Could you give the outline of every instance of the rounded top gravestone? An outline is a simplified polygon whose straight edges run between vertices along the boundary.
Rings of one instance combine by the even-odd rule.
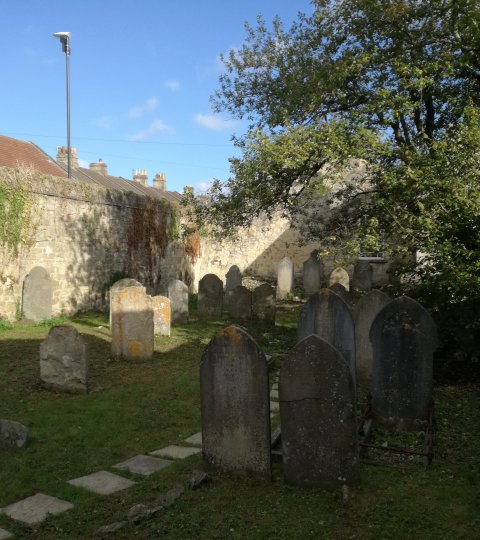
[[[344,286],[348,292],[350,288],[350,280],[347,271],[343,268],[340,267],[333,270],[332,271],[329,276],[329,286],[335,285],[333,284],[338,283]]]
[[[199,316],[209,317],[216,316],[220,316],[222,312],[223,296],[223,283],[221,279],[214,274],[210,273],[205,275],[200,279],[198,289],[198,306],[197,311]]]
[[[52,317],[52,284],[50,276],[47,270],[40,266],[33,268],[25,278],[23,284],[22,307],[23,314],[26,319],[36,322]]]
[[[226,293],[238,286],[242,286],[242,273],[237,265],[232,265],[229,269],[226,275],[226,283],[225,287]]]
[[[292,261],[288,257],[284,257],[279,263],[277,269],[277,290],[280,297],[284,296],[292,291],[294,287],[294,266]]]

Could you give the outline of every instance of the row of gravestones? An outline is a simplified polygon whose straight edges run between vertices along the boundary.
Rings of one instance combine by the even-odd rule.
[[[353,317],[345,303],[329,289],[324,289],[311,297],[301,313],[298,331],[298,343],[285,359],[280,372],[279,392],[284,474],[286,481],[297,485],[329,487],[356,482],[359,466],[356,415],[355,335]],[[200,372],[203,454],[206,462],[223,470],[270,479],[270,424],[268,366],[265,356],[254,340],[242,328],[230,326],[214,337],[202,357]],[[381,423],[411,428],[428,419],[431,398],[433,353],[437,342],[436,328],[428,312],[417,302],[407,297],[400,297],[385,304],[375,316],[369,330],[373,353],[373,396],[372,407],[374,418]]]

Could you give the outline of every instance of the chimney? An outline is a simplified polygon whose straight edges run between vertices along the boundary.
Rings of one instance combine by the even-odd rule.
[[[166,192],[166,174],[162,172],[163,173],[157,173],[154,178],[153,183],[153,187],[157,189],[162,192]]]
[[[107,164],[102,161],[103,160],[99,158],[98,162],[92,163],[91,162],[89,166],[90,170],[94,171],[105,176],[107,176],[108,175]]]
[[[66,146],[57,147],[57,153],[56,160],[58,164],[68,167],[68,150]],[[79,166],[77,152],[75,147],[70,147],[71,155],[71,168],[78,168]]]
[[[134,169],[133,172],[133,181],[137,182],[145,186],[147,186],[148,176],[148,171],[144,169]]]

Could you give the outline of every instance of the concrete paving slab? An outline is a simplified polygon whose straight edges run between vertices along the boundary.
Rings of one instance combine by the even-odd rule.
[[[185,439],[184,441],[190,444],[198,445],[202,445],[202,432],[199,432]]]
[[[68,481],[69,484],[86,489],[95,493],[105,495],[109,495],[128,488],[136,484],[135,482],[107,471],[99,471],[94,473]]]
[[[31,525],[39,524],[50,515],[57,515],[71,509],[74,505],[66,501],[41,493],[31,496],[10,505],[2,509],[2,512],[12,519],[18,521]]]
[[[273,411],[279,411],[279,402],[277,401],[270,401],[270,410]]]
[[[5,540],[13,538],[13,534],[12,534],[4,529],[1,529],[0,527],[0,540]]]
[[[145,455],[137,455],[121,463],[114,465],[113,467],[118,469],[127,470],[132,473],[139,474],[146,476],[164,468],[172,463],[172,461],[153,457]]]
[[[152,455],[170,457],[176,459],[183,459],[190,456],[201,452],[203,450],[199,448],[190,447],[186,447],[174,445],[171,445],[149,453]]]

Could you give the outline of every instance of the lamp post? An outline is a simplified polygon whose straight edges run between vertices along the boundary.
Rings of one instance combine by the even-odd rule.
[[[66,56],[66,90],[67,112],[67,154],[68,174],[68,178],[71,178],[71,156],[70,133],[70,71],[69,67],[70,47],[70,32],[59,32],[52,34],[56,37],[60,39],[62,46],[62,50]]]

